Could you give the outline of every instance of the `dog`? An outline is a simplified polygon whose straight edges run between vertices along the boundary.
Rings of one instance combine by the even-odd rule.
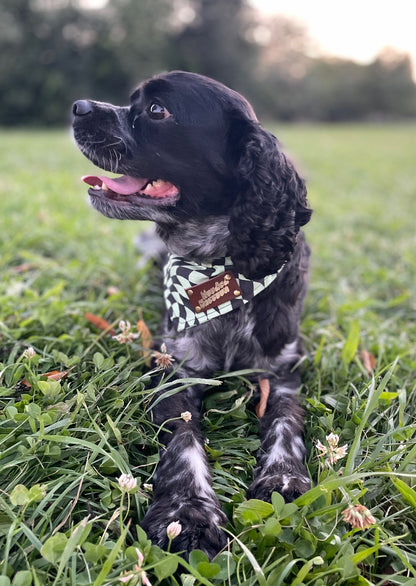
[[[85,175],[91,206],[109,218],[153,221],[168,253],[164,274],[164,295],[167,309],[163,322],[164,357],[175,359],[177,378],[205,377],[219,371],[254,369],[253,379],[261,389],[259,408],[261,442],[253,481],[246,497],[269,501],[276,490],[289,502],[310,488],[310,481],[304,461],[303,412],[296,397],[301,377],[296,367],[303,354],[299,335],[300,317],[307,288],[310,250],[301,229],[311,218],[305,184],[273,135],[261,127],[251,105],[243,96],[214,80],[194,73],[173,71],[147,79],[132,93],[130,106],[121,107],[90,100],[79,100],[72,105],[74,138],[82,153],[104,171],[121,174],[119,178]],[[183,527],[181,533],[172,543],[172,550],[189,552],[198,547],[211,558],[227,543],[222,529],[228,521],[213,490],[200,427],[200,410],[204,385],[196,385],[159,400],[152,409],[153,422],[162,427],[160,460],[154,480],[154,498],[141,525],[155,544],[167,548],[166,526],[177,519]],[[180,415],[189,411],[186,421]]]

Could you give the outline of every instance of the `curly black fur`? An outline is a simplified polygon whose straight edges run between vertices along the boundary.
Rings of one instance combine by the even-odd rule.
[[[176,377],[209,376],[220,370],[262,369],[270,383],[270,395],[265,413],[260,422],[261,442],[254,479],[247,493],[252,498],[270,499],[275,489],[289,501],[310,487],[304,462],[303,417],[295,395],[301,381],[295,367],[302,354],[299,332],[300,317],[308,279],[309,249],[300,228],[310,220],[311,212],[307,202],[305,185],[274,136],[261,127],[250,105],[242,96],[213,80],[192,73],[172,72],[145,81],[133,94],[128,108],[84,100],[74,104],[74,134],[82,153],[103,169],[152,180],[161,179],[177,187],[175,197],[150,198],[138,193],[122,195],[94,188],[89,190],[92,205],[110,218],[153,220],[169,252],[202,263],[214,258],[231,256],[237,273],[255,280],[276,272],[284,266],[271,285],[244,306],[201,325],[177,332],[165,316],[162,336],[177,364],[184,363],[176,373]],[[166,429],[159,438],[164,445],[154,483],[154,500],[142,523],[152,540],[163,547],[167,545],[166,527],[170,522],[179,520],[183,527],[181,535],[173,542],[175,551],[202,548],[211,558],[225,545],[225,536],[221,529],[227,522],[213,491],[200,428],[199,413],[203,388],[199,386],[189,388],[155,403],[152,412],[153,421]],[[185,411],[192,412],[192,421],[184,422],[180,416]],[[151,115],[153,108],[164,113],[159,119]]]
[[[240,186],[238,196],[230,212],[230,229],[229,250],[237,269],[250,278],[256,279],[277,271],[291,256],[295,247],[299,228],[309,221],[312,212],[307,206],[305,184],[283,152],[276,138],[262,128],[257,122],[247,121],[242,125],[240,120],[241,135],[239,142],[241,153],[236,169],[236,180]]]

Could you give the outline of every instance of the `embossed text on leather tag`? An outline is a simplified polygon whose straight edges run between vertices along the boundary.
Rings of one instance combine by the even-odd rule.
[[[216,307],[230,300],[235,299],[241,295],[241,291],[237,280],[231,272],[227,271],[220,274],[198,285],[185,289],[191,303],[197,313],[203,312],[211,308]]]

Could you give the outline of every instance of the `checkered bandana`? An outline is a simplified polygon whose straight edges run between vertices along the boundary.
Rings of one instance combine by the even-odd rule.
[[[280,268],[278,272],[258,280],[251,280],[242,275],[233,272],[233,264],[230,257],[217,259],[202,265],[175,255],[170,255],[164,270],[164,297],[169,318],[178,332],[190,327],[199,325],[244,305],[270,285],[284,268],[285,264]],[[235,298],[203,311],[196,311],[190,301],[187,289],[205,282],[227,271],[232,272],[237,280],[240,294]]]

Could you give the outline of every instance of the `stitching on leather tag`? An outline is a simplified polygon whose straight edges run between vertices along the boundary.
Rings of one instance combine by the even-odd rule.
[[[198,285],[185,289],[188,297],[196,313],[199,313],[220,305],[226,302],[241,296],[241,290],[237,280],[231,272],[227,271],[216,276]]]

